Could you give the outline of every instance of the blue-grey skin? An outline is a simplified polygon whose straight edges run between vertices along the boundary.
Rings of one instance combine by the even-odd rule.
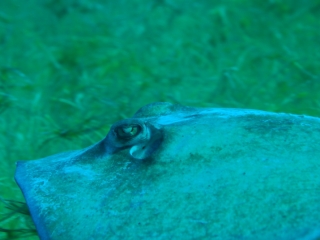
[[[319,239],[320,235],[320,119],[312,117],[238,109],[203,109],[186,107],[167,103],[154,103],[141,108],[131,119],[123,120],[113,125],[105,139],[83,150],[73,151],[50,156],[39,160],[18,162],[15,178],[24,195],[41,239],[179,239],[311,239]]]

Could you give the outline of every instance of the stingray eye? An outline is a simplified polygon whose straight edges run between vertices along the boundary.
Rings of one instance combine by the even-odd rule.
[[[115,129],[115,131],[117,135],[118,138],[123,139],[130,139],[138,135],[141,131],[141,127],[138,125],[122,125]]]
[[[122,120],[114,124],[106,137],[104,141],[106,145],[108,154],[112,154],[119,151],[124,151],[125,149],[129,149],[128,153],[135,159],[145,159],[151,156],[155,150],[159,147],[162,141],[163,137],[162,129],[160,127],[156,127],[152,124],[142,120],[138,119],[129,119],[125,120]]]

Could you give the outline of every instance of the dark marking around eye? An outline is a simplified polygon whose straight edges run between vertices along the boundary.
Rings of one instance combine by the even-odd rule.
[[[125,120],[122,120],[114,124],[106,137],[105,142],[107,149],[107,151],[110,155],[119,151],[123,151],[129,148],[129,153],[132,158],[142,160],[150,157],[159,147],[163,139],[163,132],[160,126],[155,126],[152,124],[142,120],[138,119],[129,119]]]
[[[118,138],[123,139],[130,139],[138,135],[141,131],[141,127],[138,125],[122,125],[115,129],[115,131],[117,135]]]

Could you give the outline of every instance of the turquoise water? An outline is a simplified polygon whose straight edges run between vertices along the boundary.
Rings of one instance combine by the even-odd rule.
[[[86,147],[104,138],[111,125],[118,120],[131,117],[138,108],[151,102],[164,101],[199,107],[225,107],[258,109],[276,112],[286,112],[319,116],[320,68],[320,24],[320,1],[256,1],[252,0],[200,1],[146,1],[142,0],[120,1],[77,1],[1,0],[0,5],[0,73],[0,166],[3,170],[0,176],[0,197],[23,202],[21,194],[13,179],[16,161],[41,158],[58,152]],[[26,229],[28,225],[24,218],[12,218],[0,221],[0,227],[8,229]],[[8,213],[4,204],[0,204],[0,212]]]

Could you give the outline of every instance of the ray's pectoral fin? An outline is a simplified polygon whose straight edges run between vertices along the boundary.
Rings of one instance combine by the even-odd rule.
[[[138,159],[142,160],[149,157],[157,150],[161,143],[163,139],[163,133],[162,129],[151,124],[143,121],[139,119],[128,119],[120,121],[113,125],[104,141],[106,145],[108,153],[113,153],[121,150],[128,149],[130,154],[134,159]]]

